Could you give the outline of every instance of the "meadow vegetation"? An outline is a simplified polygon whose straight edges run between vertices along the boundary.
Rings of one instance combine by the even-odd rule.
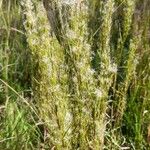
[[[150,150],[150,8],[150,0],[52,0],[0,0],[0,150],[103,150]]]

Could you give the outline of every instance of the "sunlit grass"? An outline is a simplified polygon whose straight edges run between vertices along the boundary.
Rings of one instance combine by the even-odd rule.
[[[0,149],[12,149],[16,150],[25,149],[31,149],[86,150],[91,149],[95,150],[104,149],[108,150],[127,149],[149,149],[150,138],[150,134],[147,129],[150,123],[150,77],[150,34],[150,21],[149,0],[109,0],[105,1],[101,0],[64,1],[55,1],[43,0],[44,4],[40,1],[22,0],[21,2],[17,0],[8,1],[4,0],[0,0],[0,123]]]

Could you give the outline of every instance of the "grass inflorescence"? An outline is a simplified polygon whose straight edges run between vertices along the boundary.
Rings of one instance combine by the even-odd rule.
[[[150,77],[150,9],[149,11],[150,4],[149,0],[55,0],[45,0],[41,1],[33,0],[0,0],[0,132],[0,149],[17,150],[23,149],[28,150],[32,149],[73,150],[98,150],[103,149],[108,150],[133,149],[149,149],[150,139]]]

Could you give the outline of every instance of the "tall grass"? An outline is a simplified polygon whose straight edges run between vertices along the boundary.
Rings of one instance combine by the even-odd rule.
[[[127,149],[149,149],[150,137],[149,128],[150,120],[149,116],[150,94],[149,95],[150,85],[149,79],[150,71],[149,61],[150,51],[150,13],[149,9],[150,5],[149,0],[92,0],[74,1],[56,0],[52,1],[48,0],[39,1],[33,0],[11,0],[13,1],[0,0],[0,87],[0,149],[40,149],[77,150],[75,149],[86,150],[91,149],[95,150],[104,149],[108,150]]]

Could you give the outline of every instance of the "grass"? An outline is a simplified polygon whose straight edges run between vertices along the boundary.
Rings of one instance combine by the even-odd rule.
[[[0,104],[0,149],[8,150],[11,149],[17,150],[22,149],[28,150],[33,149],[79,150],[96,150],[103,149],[107,150],[134,149],[148,150],[150,142],[149,140],[150,108],[150,82],[149,78],[150,72],[149,60],[150,52],[150,21],[149,0],[109,0],[105,1],[101,0],[86,0],[81,2],[57,1],[52,2],[48,0],[39,1],[33,0],[12,1],[0,0]]]

